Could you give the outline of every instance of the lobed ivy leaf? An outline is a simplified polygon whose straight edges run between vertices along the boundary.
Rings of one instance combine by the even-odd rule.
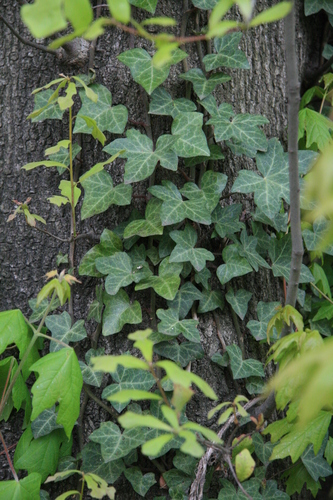
[[[170,67],[172,64],[176,64],[184,59],[188,55],[180,49],[176,49],[173,53],[167,64],[160,68],[154,66],[153,60],[146,50],[140,48],[128,50],[119,55],[118,58],[123,64],[130,68],[133,79],[143,87],[149,95],[153,92],[153,90],[163,83],[169,75]]]
[[[180,278],[179,276],[182,270],[182,264],[174,263],[170,263],[168,256],[160,263],[159,268],[159,272],[158,276],[153,275],[143,279],[136,285],[135,290],[143,290],[152,287],[157,294],[168,300],[173,300],[178,290],[180,283]]]
[[[3,499],[32,500],[40,500],[41,475],[38,473],[31,473],[26,477],[18,481],[13,480],[1,481],[0,484],[0,494]]]
[[[62,428],[62,426],[56,423],[57,415],[55,411],[55,405],[51,408],[43,411],[31,424],[31,429],[35,440],[41,437],[45,436],[49,434],[56,429]]]
[[[248,307],[248,303],[252,296],[252,293],[242,289],[237,290],[235,294],[232,287],[225,296],[226,299],[238,316],[243,320],[246,314]]]
[[[107,172],[103,170],[88,178],[82,181],[82,186],[85,190],[85,194],[81,211],[81,219],[83,220],[97,214],[104,212],[113,204],[120,206],[128,205],[131,203],[132,191],[132,187],[120,184],[115,187],[114,188],[111,176]]]
[[[333,14],[333,6],[330,0],[305,0],[304,8],[305,10],[305,15],[308,16],[314,14],[318,12],[322,9],[326,11],[327,13],[332,14]]]
[[[196,106],[194,102],[188,99],[184,98],[172,99],[171,95],[164,88],[160,87],[152,92],[151,99],[149,109],[149,114],[172,116],[173,118],[179,113],[183,113],[196,111]]]
[[[97,95],[97,102],[93,102],[86,94],[84,89],[80,90],[79,92],[82,103],[81,107],[77,115],[74,128],[73,133],[83,133],[90,134],[91,132],[89,127],[82,117],[85,116],[94,120],[97,126],[102,132],[107,131],[118,134],[123,134],[127,122],[128,114],[126,107],[122,105],[112,106],[112,96],[110,91],[104,86],[100,84],[94,83],[88,88],[91,90]]]
[[[174,337],[182,333],[188,340],[196,343],[200,343],[200,335],[197,329],[198,321],[196,320],[179,320],[179,316],[178,312],[174,309],[162,310],[164,309],[158,309],[156,312],[157,317],[161,320],[158,326],[158,331],[165,334]]]
[[[101,452],[101,448],[99,444],[94,442],[88,442],[85,446],[82,451],[82,463],[81,470],[85,473],[90,472],[96,474],[106,481],[109,484],[113,484],[120,476],[125,469],[125,465],[122,459],[114,460],[111,462],[104,462]]]
[[[219,307],[222,311],[224,307],[224,298],[222,292],[218,290],[202,290],[202,296],[200,300],[198,309],[198,313],[204,313],[215,310]]]
[[[223,66],[232,68],[249,69],[250,67],[245,54],[238,47],[239,44],[242,37],[242,33],[236,33],[238,32],[226,35],[221,38],[214,38],[214,46],[217,53],[215,54],[208,54],[202,59],[207,72]]]
[[[129,0],[130,4],[143,9],[147,11],[152,14],[154,14],[158,0]]]
[[[220,84],[231,80],[231,76],[221,73],[214,73],[207,79],[205,75],[201,69],[197,68],[193,68],[188,71],[184,74],[179,75],[179,77],[185,80],[192,82],[194,90],[200,99],[203,99],[213,92],[216,86]]]
[[[101,452],[104,462],[109,462],[114,461],[126,456],[131,450],[141,445],[145,440],[145,436],[140,428],[134,428],[126,429],[122,434],[118,426],[112,422],[108,421],[109,422],[102,422],[99,428],[92,433],[89,437],[90,440],[101,445]],[[134,414],[137,418],[140,415]]]
[[[307,228],[302,231],[302,235],[307,249],[314,252],[322,250],[327,254],[333,256],[333,245],[326,246],[325,242],[325,238],[328,230],[329,225],[328,221],[324,218],[320,217],[313,222],[313,226],[311,230]]]
[[[156,482],[155,475],[152,473],[147,473],[143,475],[139,467],[133,467],[125,469],[124,473],[125,476],[131,484],[134,490],[137,493],[143,497],[144,497],[148,491]]]
[[[310,474],[308,472],[303,463],[300,460],[295,466],[287,470],[282,476],[286,481],[286,487],[287,494],[292,495],[296,492],[300,494],[305,484],[308,490],[310,490],[314,498],[317,496],[318,492],[321,488],[321,485],[319,481],[318,482],[314,481]]]
[[[225,479],[220,480],[224,488],[219,492],[218,500],[244,500],[248,498],[244,493],[239,490],[237,491],[233,484]],[[263,500],[263,498],[259,491],[261,483],[258,479],[254,478],[249,480],[242,483],[242,486],[246,492],[248,496],[249,496],[254,500]]]
[[[323,455],[326,445],[326,440],[324,440],[320,450],[316,455],[314,452],[313,445],[309,445],[303,453],[301,459],[308,472],[315,481],[318,481],[320,477],[327,477],[333,474],[332,467],[328,463],[323,457]]]
[[[179,364],[183,367],[186,367],[191,360],[200,359],[204,356],[204,352],[200,344],[192,342],[183,342],[179,345],[177,341],[173,341],[169,342],[162,342],[154,346],[154,352]]]
[[[66,435],[69,437],[80,411],[80,395],[83,383],[81,372],[76,355],[74,350],[70,348],[65,348],[58,351],[48,354],[36,362],[30,367],[30,371],[37,372],[39,375],[37,380],[32,387],[31,391],[33,395],[33,409],[31,419],[33,420],[44,410],[51,407],[58,402],[59,404],[57,423],[63,425]]]
[[[206,137],[202,129],[203,123],[203,116],[201,113],[193,112],[178,112],[173,121],[171,129],[172,135],[177,139],[173,145],[172,148],[178,156],[186,158],[196,156],[210,156],[210,150],[209,150]]]
[[[124,232],[124,238],[126,239],[136,235],[143,237],[146,237],[154,235],[163,235],[163,229],[160,215],[162,203],[160,200],[155,199],[151,199],[147,204],[145,214],[145,219],[133,221],[129,223]]]
[[[99,244],[93,247],[85,254],[80,263],[79,270],[79,275],[84,275],[89,276],[100,277],[104,275],[98,271],[95,264],[97,259],[103,257],[108,257],[114,255],[114,254],[123,250],[122,242],[120,238],[113,232],[107,229],[104,229],[101,235]]]
[[[223,249],[222,256],[225,264],[220,265],[217,270],[217,276],[220,281],[222,285],[226,283],[235,277],[242,276],[252,271],[252,268],[248,261],[244,257],[240,256],[238,247],[235,245],[229,245]]]
[[[268,465],[274,446],[271,442],[265,442],[262,436],[257,432],[253,434],[252,439],[255,448],[255,452],[260,461],[265,465]]]
[[[242,205],[238,203],[223,207],[218,204],[212,214],[212,220],[216,233],[222,238],[233,235],[234,233],[238,232],[245,227],[244,223],[239,221],[239,218],[242,211]]]
[[[270,267],[267,262],[263,259],[257,251],[258,239],[253,236],[248,236],[246,230],[242,230],[240,237],[240,242],[236,241],[236,246],[238,247],[238,251],[240,256],[245,258],[254,270],[258,272],[259,266],[270,269]]]
[[[254,320],[249,321],[246,326],[250,331],[253,337],[258,341],[267,339],[267,327],[270,320],[275,315],[280,304],[279,302],[270,302],[266,303],[259,301],[257,308],[258,321]],[[277,334],[275,331],[275,339],[277,338]]]
[[[49,156],[49,159],[52,161],[58,162],[68,167],[70,164],[70,159],[69,150],[68,146],[61,146],[57,152],[51,153],[47,153],[48,150],[45,151],[45,155]],[[78,155],[82,148],[76,143],[72,143],[72,159],[74,160],[77,155]],[[58,166],[57,168],[59,175],[65,172],[65,168]],[[63,143],[68,142],[66,141],[59,141]],[[48,149],[52,149],[54,148],[50,148]]]
[[[219,145],[213,144],[209,144],[208,146],[210,151],[210,155],[209,157],[205,156],[199,156],[195,157],[187,158],[184,159],[184,165],[187,167],[195,166],[199,164],[206,163],[212,161],[223,159],[224,159],[224,156],[221,151],[221,146]]]
[[[209,290],[210,288],[209,284],[209,280],[211,277],[211,273],[207,267],[198,273],[197,271],[195,274],[195,281],[197,284],[201,284],[206,290]]]
[[[291,258],[291,250],[292,244],[291,239],[291,235],[290,233],[279,240],[275,238],[271,238],[270,242],[269,251],[269,255],[271,259],[272,263],[272,269],[274,276],[283,276],[288,282],[289,278]],[[313,276],[309,269],[302,263],[299,281],[301,283],[313,282],[314,280]]]
[[[179,288],[175,297],[172,301],[168,301],[168,307],[176,310],[178,314],[180,319],[184,319],[187,315],[191,308],[195,300],[201,300],[202,294],[191,282],[187,282]]]
[[[96,371],[92,369],[92,365],[90,361],[92,357],[98,356],[102,356],[104,353],[104,348],[100,348],[98,349],[89,349],[85,354],[85,359],[86,363],[79,361],[80,368],[82,373],[83,380],[86,384],[91,385],[95,387],[100,387],[104,373]]]
[[[170,233],[170,237],[177,243],[171,254],[168,262],[190,262],[197,271],[201,271],[206,265],[206,260],[212,261],[216,259],[213,254],[205,249],[201,248],[194,248],[197,241],[197,234],[195,229],[188,224],[185,227],[184,231],[175,230]]]
[[[52,334],[52,338],[63,342],[68,344],[70,342],[77,342],[87,337],[87,333],[84,324],[84,320],[78,320],[72,327],[72,321],[70,316],[66,311],[59,315],[48,316],[45,321],[46,326],[50,330]],[[50,341],[50,352],[55,352],[59,350],[65,348],[60,343]]]
[[[121,331],[125,324],[136,324],[141,323],[142,319],[141,307],[138,301],[134,301],[132,305],[125,291],[121,289],[115,296],[111,296],[105,293],[104,296],[105,309],[103,315],[103,323],[102,332],[104,336],[112,335]]]
[[[200,9],[204,10],[208,10],[213,9],[218,2],[220,0],[193,0],[192,2],[194,6]]]
[[[251,376],[264,377],[264,373],[263,364],[257,360],[251,359],[243,360],[241,349],[236,345],[234,344],[226,347],[230,360],[230,364],[234,379],[237,380],[237,379],[246,378]]]

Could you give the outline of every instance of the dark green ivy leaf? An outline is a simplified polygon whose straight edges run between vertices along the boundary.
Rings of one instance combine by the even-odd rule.
[[[104,336],[111,335],[120,332],[125,324],[137,324],[142,322],[142,317],[141,308],[139,302],[135,300],[132,305],[125,291],[121,289],[116,295],[110,296],[105,292],[104,297],[105,309],[103,315],[103,327],[102,332]]]
[[[231,80],[231,76],[221,73],[213,73],[207,80],[205,75],[201,69],[197,68],[192,68],[187,73],[179,75],[179,77],[185,80],[192,82],[194,90],[200,99],[203,99],[213,92],[216,86],[220,84]]]
[[[232,287],[225,296],[226,299],[238,316],[243,320],[246,314],[248,307],[248,303],[252,296],[252,293],[242,289],[237,290],[235,294]]]
[[[207,72],[222,66],[232,68],[249,69],[250,66],[244,53],[238,47],[239,44],[242,37],[242,33],[233,33],[220,38],[215,38],[213,43],[217,54],[209,54],[202,58]]]
[[[178,113],[191,112],[196,111],[196,106],[194,102],[188,99],[184,98],[172,99],[171,95],[163,88],[159,87],[152,93],[149,111],[150,114],[171,116],[174,118]]]

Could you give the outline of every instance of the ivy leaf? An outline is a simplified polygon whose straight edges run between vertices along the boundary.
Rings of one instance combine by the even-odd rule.
[[[95,83],[89,87],[97,96],[97,102],[94,102],[86,96],[85,90],[80,90],[79,92],[82,103],[81,107],[77,115],[73,133],[84,133],[89,134],[91,133],[90,129],[82,117],[86,116],[92,119],[96,122],[97,126],[102,132],[107,131],[118,134],[122,134],[125,128],[127,122],[128,114],[126,107],[122,105],[112,106],[112,98],[111,93],[105,86]]]
[[[125,291],[121,289],[115,296],[109,296],[108,294],[104,294],[105,309],[103,315],[103,327],[102,332],[104,336],[111,335],[120,332],[125,324],[136,324],[141,323],[142,319],[141,307],[138,301],[134,301],[132,305],[128,296]]]
[[[172,148],[178,156],[186,158],[196,156],[210,156],[210,150],[209,150],[206,137],[202,129],[203,123],[203,114],[195,112],[182,112],[175,115],[171,129],[172,135],[176,137],[176,141],[173,145]]]
[[[132,449],[136,448],[145,442],[146,438],[141,428],[126,429],[122,435],[118,426],[112,422],[108,421],[109,422],[102,422],[101,426],[89,436],[90,440],[101,445],[101,451],[104,462],[110,462],[126,456]]]
[[[121,239],[114,233],[108,229],[104,229],[102,234],[100,238],[100,243],[89,250],[84,256],[80,263],[79,270],[79,275],[85,275],[87,276],[100,277],[104,275],[98,271],[95,264],[97,259],[103,257],[108,257],[114,255],[114,254],[123,250],[122,243]]]
[[[44,315],[46,310],[49,306],[49,301],[46,299],[42,300],[38,306],[37,305],[37,300],[36,298],[28,301],[29,305],[33,312],[30,317],[29,319],[30,323],[37,323]],[[56,298],[52,303],[52,305],[50,311],[51,312],[58,308],[60,306],[60,302],[58,298]],[[1,314],[0,317],[1,319]]]
[[[14,406],[17,411],[23,407],[25,411],[23,426],[26,427],[30,421],[31,411],[31,397],[28,389],[25,383],[21,373],[20,373],[15,383],[4,408],[1,414],[1,420],[8,420]],[[0,394],[4,394],[7,379],[9,384],[12,382],[14,375],[18,368],[18,364],[16,359],[12,357],[8,357],[0,361]],[[9,372],[11,366],[11,372]]]
[[[39,377],[32,387],[31,391],[33,395],[33,409],[31,419],[33,420],[44,410],[51,407],[57,402],[59,402],[59,407],[57,423],[63,425],[67,436],[69,437],[80,411],[80,395],[83,383],[81,372],[76,355],[74,350],[70,348],[65,348],[58,351],[46,355],[31,366],[30,370],[38,373]]]
[[[247,479],[251,476],[254,470],[255,466],[255,462],[252,457],[250,451],[246,448],[236,455],[235,460],[235,466],[236,472],[238,479],[242,482]]]
[[[293,495],[296,492],[300,494],[303,488],[304,484],[306,484],[307,489],[310,490],[314,498],[316,497],[318,492],[321,488],[321,485],[319,481],[318,482],[314,481],[301,461],[299,461],[296,465],[285,472],[282,476],[283,478],[287,478],[286,483],[287,487],[286,490],[289,495]]]
[[[152,473],[148,473],[143,475],[139,467],[132,467],[125,470],[124,473],[125,476],[131,484],[134,490],[144,498],[147,492],[156,482],[155,475]]]
[[[201,102],[203,106],[208,108],[211,117],[206,124],[214,126],[214,135],[217,142],[231,140],[237,145],[241,145],[245,147],[244,154],[251,157],[255,156],[257,151],[267,151],[267,140],[263,131],[258,128],[261,125],[267,124],[268,120],[264,117],[260,115],[242,114],[235,115],[230,104],[222,103],[218,109],[215,100],[213,96],[210,96]]]
[[[15,344],[19,350],[19,358],[21,360],[33,336],[31,328],[27,324],[21,311],[17,309],[14,310],[5,311],[0,313],[0,329],[1,333],[0,338],[0,355],[4,352],[10,344]],[[35,344],[29,353],[28,357],[22,369],[23,377],[25,381],[29,375],[29,366],[39,359],[39,356],[36,344]]]
[[[83,220],[97,214],[104,212],[113,204],[121,206],[128,205],[131,203],[132,187],[121,184],[115,187],[113,187],[112,177],[104,170],[82,181],[82,186],[85,190],[85,194],[81,211],[81,219]]]
[[[203,59],[203,63],[205,64],[206,72],[223,66],[232,68],[249,69],[250,67],[245,54],[238,47],[239,44],[242,37],[242,33],[233,33],[220,38],[214,38],[214,46],[217,53],[215,54],[208,54]]]
[[[45,436],[49,434],[56,429],[62,428],[62,426],[56,423],[57,415],[55,411],[55,405],[51,408],[43,411],[31,424],[31,429],[35,440],[41,437]]]
[[[321,217],[314,221],[312,230],[308,229],[303,229],[302,234],[306,246],[309,251],[318,251],[318,249],[323,249],[324,253],[328,254],[333,256],[333,245],[328,246],[324,243],[329,224],[327,220]]]
[[[267,327],[270,320],[276,313],[276,309],[280,306],[280,302],[272,302],[266,303],[259,301],[257,308],[258,321],[252,320],[248,322],[246,326],[250,331],[254,338],[258,341],[267,339]]]
[[[50,160],[61,163],[68,167],[70,164],[70,159],[69,150],[68,146],[66,147],[63,146],[59,148],[59,151],[53,154],[48,154]],[[72,159],[74,160],[75,158],[81,150],[82,149],[77,143],[73,143],[75,144],[72,144]],[[65,168],[59,167],[58,165],[57,169],[59,174],[61,174],[65,172]],[[63,142],[67,142],[65,141],[60,141]],[[46,150],[45,153],[46,155]]]
[[[206,260],[212,261],[216,259],[213,254],[205,249],[201,248],[194,248],[197,241],[197,234],[195,229],[188,224],[185,227],[184,231],[175,230],[170,233],[170,237],[177,243],[169,258],[169,262],[190,262],[197,271],[201,271],[206,265]]]
[[[227,236],[230,236],[246,227],[243,222],[239,222],[239,217],[242,211],[242,204],[237,203],[222,208],[219,204],[212,213],[212,221],[214,225],[215,230],[220,237],[223,238]]]
[[[247,498],[243,493],[238,490],[238,493],[235,487],[228,480],[222,479],[221,484],[222,482],[223,488],[218,495],[218,500],[244,500]],[[263,498],[259,491],[261,483],[258,479],[252,479],[243,483],[242,482],[242,486],[249,496],[254,500],[263,500]]]
[[[84,320],[80,320],[76,322],[72,327],[71,324],[71,317],[66,311],[61,314],[49,316],[46,318],[45,323],[47,327],[52,333],[52,338],[63,342],[68,344],[70,342],[77,342],[87,337],[87,333],[84,326]],[[50,342],[50,352],[56,352],[65,347],[56,342]]]
[[[226,283],[235,277],[242,276],[252,271],[252,267],[247,260],[239,255],[239,251],[236,245],[229,245],[223,249],[222,256],[225,264],[220,265],[217,270],[217,276],[220,281],[222,285]]]
[[[63,430],[58,429],[45,436],[35,439],[33,437],[31,426],[29,426],[21,437],[17,445],[14,456],[14,463],[15,469],[24,469],[28,471],[28,473],[39,473],[43,483],[49,474],[54,474],[57,468],[59,457],[61,444],[67,440],[66,436]]]
[[[218,0],[193,0],[192,2],[194,6],[200,9],[204,10],[208,10],[213,9],[218,2]]]
[[[191,308],[195,300],[201,300],[202,294],[191,282],[187,282],[181,286],[177,293],[175,297],[172,301],[168,301],[168,307],[176,310],[179,315],[179,319],[184,319],[187,315]]]
[[[277,482],[272,480],[270,480],[266,482],[266,486],[263,490],[263,500],[290,500],[289,494],[277,489]]]
[[[29,116],[32,122],[39,122],[43,121],[47,119],[62,119],[65,110],[61,110],[57,104],[57,100],[54,100],[49,103],[50,98],[52,97],[54,93],[52,89],[49,89],[38,93],[35,95],[34,102],[35,106],[33,112]]]
[[[33,473],[18,481],[13,480],[0,482],[0,494],[3,499],[32,500],[40,500],[41,475],[38,473]]]
[[[124,232],[124,238],[126,239],[136,235],[143,237],[146,237],[154,235],[159,235],[163,234],[163,229],[160,215],[162,203],[160,200],[155,199],[151,199],[148,203],[146,208],[145,215],[145,219],[141,220],[132,221],[126,228]]]
[[[329,143],[331,139],[331,132],[333,129],[333,123],[330,119],[323,115],[318,112],[308,108],[303,108],[299,113],[299,128],[298,139],[300,140],[306,133],[306,147],[310,149],[314,143],[317,147],[322,152]]]
[[[189,362],[198,359],[202,359],[204,352],[200,344],[192,342],[183,342],[179,344],[175,341],[170,342],[162,342],[154,346],[154,352],[179,364],[183,367],[187,366]]]
[[[198,313],[204,313],[215,310],[219,307],[222,311],[224,307],[224,301],[223,294],[218,290],[204,290],[202,293],[202,297],[199,302]]]
[[[136,285],[135,290],[143,290],[152,287],[157,294],[168,300],[173,300],[178,290],[180,283],[180,278],[179,276],[183,267],[182,264],[174,263],[170,263],[169,258],[164,258],[159,267],[159,276],[150,276],[142,280]]]
[[[320,477],[327,477],[333,474],[332,468],[323,457],[323,454],[326,444],[324,440],[325,447],[322,446],[320,451],[315,455],[313,448],[313,445],[309,445],[304,452],[301,457],[302,462],[311,476],[315,481],[318,481]]]
[[[195,281],[197,284],[201,284],[206,290],[209,290],[209,280],[211,277],[211,272],[206,268],[203,269],[203,270],[198,273],[195,273]]]
[[[152,14],[154,14],[158,0],[129,0],[130,4],[143,9],[147,11]]]
[[[227,351],[230,358],[230,364],[234,379],[246,378],[251,376],[264,377],[264,373],[263,364],[256,360],[252,359],[248,359],[244,361],[242,358],[242,354],[241,349],[236,345],[234,344],[226,347]]]
[[[85,355],[85,359],[86,363],[79,361],[80,368],[82,373],[83,380],[86,384],[91,385],[95,387],[100,387],[104,373],[96,371],[92,369],[92,365],[90,362],[91,358],[97,356],[102,356],[104,353],[104,348],[100,348],[98,349],[89,349]]]
[[[241,245],[237,242],[237,246],[239,246],[239,255],[242,257],[246,258],[246,259],[255,271],[258,271],[259,267],[270,268],[268,264],[259,254],[256,249],[258,244],[257,238],[253,236],[248,236],[246,230],[243,230],[240,237],[240,241]]]
[[[329,14],[333,14],[333,6],[330,0],[305,0],[304,8],[305,10],[305,15],[308,16],[316,13],[323,9]]]
[[[263,437],[257,432],[253,434],[252,439],[255,448],[255,452],[260,461],[265,465],[268,465],[272,452],[274,445],[270,442],[265,443]]]
[[[170,67],[172,64],[176,64],[184,59],[188,55],[180,49],[176,49],[169,60],[167,64],[160,68],[154,66],[153,60],[146,50],[138,48],[134,49],[128,50],[119,55],[118,59],[128,67],[130,68],[133,79],[143,87],[149,95],[153,92],[153,90],[163,83],[169,75]]]
[[[90,472],[96,474],[103,479],[109,484],[113,484],[120,476],[126,467],[122,459],[115,460],[111,462],[105,463],[101,453],[101,448],[99,444],[92,442],[88,442],[85,446],[82,451],[82,463],[81,470],[85,473]]]
[[[108,386],[103,390],[102,398],[107,399],[118,392],[126,390],[132,390],[149,391],[155,383],[155,380],[150,372],[146,371],[128,368],[118,365],[117,370],[111,374],[115,383]],[[111,401],[112,405],[116,410],[119,413],[129,404],[130,400],[126,403],[119,403]]]
[[[197,68],[193,68],[186,73],[178,76],[185,80],[192,82],[194,90],[200,99],[203,99],[213,92],[216,86],[222,83],[228,82],[231,78],[230,76],[222,73],[213,73],[207,80],[205,75],[201,69]]]
[[[210,152],[210,156],[208,157],[204,156],[200,156],[189,158],[184,159],[184,165],[187,167],[195,166],[202,163],[212,161],[224,159],[224,156],[221,151],[221,146],[219,145],[214,144],[210,144],[208,145]]]
[[[184,98],[172,99],[171,95],[163,88],[159,87],[152,93],[149,111],[150,114],[171,116],[174,118],[178,113],[191,112],[196,111],[196,106],[194,102],[188,99]]]
[[[288,281],[289,279],[292,245],[291,238],[291,233],[279,240],[272,238],[270,242],[269,253],[272,263],[272,270],[275,277],[282,276]],[[301,283],[313,282],[314,278],[312,274],[308,268],[302,263],[299,281]]]
[[[233,289],[230,289],[225,296],[226,299],[238,316],[243,320],[246,314],[248,307],[248,303],[252,296],[252,293],[242,289],[237,290],[235,294]]]
[[[196,343],[200,343],[200,335],[197,329],[198,321],[196,320],[179,320],[178,312],[174,309],[162,310],[164,309],[158,309],[156,312],[157,317],[162,321],[158,325],[158,331],[167,335],[173,336],[173,337],[178,335],[181,333],[189,340]]]

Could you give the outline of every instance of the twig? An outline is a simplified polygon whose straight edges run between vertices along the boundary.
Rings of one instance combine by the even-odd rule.
[[[18,39],[20,42],[24,44],[32,47],[42,51],[48,53],[55,55],[58,55],[58,51],[30,41],[22,37],[8,21],[0,14],[0,19],[10,30]]]
[[[232,474],[239,488],[248,499],[253,500],[253,499],[246,491],[243,487],[238,478],[236,474],[233,466],[229,455],[226,455],[225,458],[228,464]]]
[[[3,445],[7,460],[9,464],[9,466],[16,482],[19,482],[19,480],[16,472],[13,465],[9,452],[2,434],[0,430],[0,439]]]
[[[2,405],[4,396],[6,392],[7,388],[10,378],[11,374],[15,359],[16,358],[12,357],[9,368],[6,380],[2,394],[0,405],[1,407]]]
[[[118,414],[117,413],[113,408],[108,406],[95,395],[88,386],[84,383],[83,385],[83,389],[93,401],[94,401],[102,408],[107,412],[114,418],[112,419],[116,419],[118,418]]]
[[[57,236],[49,232],[48,231],[38,227],[39,226],[29,226],[32,227],[34,229],[47,235],[62,242],[67,243],[71,240],[68,239],[64,239]]]
[[[94,62],[95,54],[97,43],[97,38],[95,38],[92,42],[90,47],[89,54],[89,61],[88,66],[89,68],[93,68]],[[97,8],[95,20],[96,20],[100,17],[102,8],[102,4],[101,0],[97,0],[97,3],[96,8]]]
[[[183,12],[181,24],[181,28],[180,33],[182,38],[184,38],[185,37],[187,25],[190,13],[188,9],[189,9],[188,0],[183,0]],[[191,82],[187,80],[185,82],[185,87],[186,91],[185,95],[187,99],[190,99],[191,95]],[[184,58],[182,62],[183,66],[183,69],[185,73],[189,70],[188,65],[187,58]],[[185,51],[185,44],[181,45],[181,49]]]
[[[320,290],[315,284],[311,282],[311,286],[315,288],[325,299],[333,305],[333,303],[332,299],[331,299]]]
[[[216,326],[217,332],[217,334],[221,343],[223,352],[224,354],[226,351],[226,344],[223,338],[223,336],[221,330],[221,326],[219,318],[216,312],[217,311],[213,311],[213,315]]]

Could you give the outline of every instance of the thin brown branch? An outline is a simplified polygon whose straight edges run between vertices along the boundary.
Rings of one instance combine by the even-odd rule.
[[[253,499],[246,491],[240,482],[237,476],[233,466],[229,455],[225,456],[225,460],[226,460],[229,466],[231,472],[239,488],[243,493],[249,500],[253,500]]]
[[[94,402],[95,402],[102,408],[111,415],[113,419],[117,419],[118,415],[116,411],[111,407],[108,406],[96,396],[90,388],[84,383],[83,385],[83,389]]]
[[[36,230],[49,236],[57,240],[62,242],[67,243],[71,240],[68,239],[64,239],[57,236],[49,232],[48,231],[38,227],[39,226],[29,226]]]
[[[15,470],[6,444],[2,434],[0,430],[0,439],[3,445],[7,460],[12,473],[14,478],[16,482],[20,482],[19,481],[17,474]]]

